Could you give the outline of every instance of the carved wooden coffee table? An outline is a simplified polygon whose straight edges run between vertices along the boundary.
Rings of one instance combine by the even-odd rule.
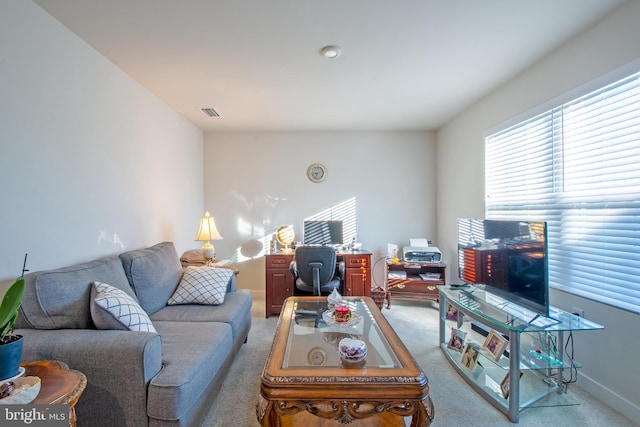
[[[428,379],[370,297],[346,297],[359,320],[355,324],[343,325],[325,322],[321,314],[327,309],[327,297],[291,297],[286,300],[280,316],[271,351],[264,367],[261,380],[261,391],[257,406],[257,417],[262,426],[333,425],[348,424],[352,426],[404,426],[404,417],[412,416],[411,427],[425,427],[430,425],[434,415],[433,404],[429,395]],[[338,342],[346,336],[367,342],[368,352],[365,360],[355,364],[342,361],[337,350]]]

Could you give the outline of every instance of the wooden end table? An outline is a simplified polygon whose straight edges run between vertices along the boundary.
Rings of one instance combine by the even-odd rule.
[[[38,376],[41,380],[41,388],[37,398],[30,404],[67,404],[69,407],[69,423],[70,427],[76,427],[76,419],[75,406],[86,386],[87,382],[86,376],[82,373],[76,370],[69,369],[68,365],[59,361],[49,360],[23,362],[21,366],[25,368],[25,376]]]
[[[434,409],[429,393],[428,379],[370,297],[345,297],[360,320],[352,326],[328,324],[322,314],[327,308],[327,297],[294,297],[287,298],[281,312],[272,347],[262,373],[260,393],[256,410],[258,420],[262,427],[279,426],[333,426],[343,424],[351,426],[404,426],[404,417],[412,417],[411,427],[428,427],[433,419]],[[365,360],[356,364],[349,364],[340,359],[337,349],[340,340],[347,337],[360,339],[366,342],[368,350]]]

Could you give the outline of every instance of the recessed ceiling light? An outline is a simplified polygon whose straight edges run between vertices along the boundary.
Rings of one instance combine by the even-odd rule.
[[[341,49],[337,46],[331,45],[323,47],[320,51],[320,53],[324,56],[331,59],[337,58],[341,53]]]

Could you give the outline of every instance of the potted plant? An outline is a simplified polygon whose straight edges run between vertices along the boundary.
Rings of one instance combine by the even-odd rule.
[[[9,287],[0,305],[0,381],[17,375],[19,371],[23,344],[22,335],[17,335],[13,333],[13,327],[17,318],[19,309],[21,305],[25,287],[25,281],[23,277],[25,270],[23,267],[23,275]],[[26,254],[25,256],[25,266],[26,264]]]

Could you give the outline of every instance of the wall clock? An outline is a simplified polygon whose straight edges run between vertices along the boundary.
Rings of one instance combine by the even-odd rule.
[[[325,166],[318,163],[316,163],[309,166],[307,170],[307,177],[313,182],[317,183],[323,181],[326,177],[327,172]]]

